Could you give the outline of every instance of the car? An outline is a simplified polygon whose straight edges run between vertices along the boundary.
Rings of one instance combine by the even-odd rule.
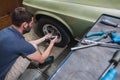
[[[53,35],[57,35],[58,37],[58,41],[55,45],[59,47],[64,47],[69,44],[72,40],[78,37],[81,39],[88,31],[92,26],[94,22],[98,19],[101,14],[109,14],[115,16],[120,17],[120,4],[119,6],[120,1],[118,0],[23,0],[23,3],[24,7],[25,7],[35,15],[35,19],[37,26],[37,30],[41,33],[37,35],[41,35],[40,34],[44,35],[48,33],[52,33]]]

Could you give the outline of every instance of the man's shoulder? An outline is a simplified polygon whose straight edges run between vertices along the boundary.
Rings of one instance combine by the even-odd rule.
[[[0,34],[8,34],[9,35],[11,31],[10,30],[10,25],[9,27],[5,28],[1,30],[0,29]]]
[[[0,31],[0,35],[9,37],[10,38],[14,37],[12,38],[19,38],[17,39],[22,38],[24,38],[24,36],[18,31],[11,26],[8,27]],[[5,35],[6,34],[8,35]]]
[[[1,30],[0,31],[0,35],[1,39],[6,39],[10,34],[9,28],[5,28]]]

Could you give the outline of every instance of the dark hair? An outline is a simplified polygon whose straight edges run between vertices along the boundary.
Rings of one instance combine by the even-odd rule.
[[[31,13],[26,9],[23,7],[17,7],[14,11],[11,16],[12,18],[12,24],[13,24],[18,27],[20,27],[23,22],[25,22],[29,23],[32,19],[33,16],[32,13]]]

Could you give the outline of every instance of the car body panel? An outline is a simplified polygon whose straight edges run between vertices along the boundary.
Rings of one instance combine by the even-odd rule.
[[[120,17],[120,4],[119,6],[120,1],[118,0],[95,0],[91,1],[85,0],[24,0],[23,3],[24,6],[26,7],[32,12],[36,15],[39,13],[39,14],[43,14],[39,12],[41,12],[48,13],[43,15],[51,14],[55,15],[53,16],[48,15],[51,17],[54,17],[56,20],[56,16],[59,21],[60,18],[61,23],[65,24],[74,37],[79,36],[80,36],[84,35],[89,28],[93,26],[92,25],[98,18],[101,14],[108,14]]]
[[[68,2],[73,3],[80,4],[93,6],[102,7],[111,8],[116,9],[120,9],[120,4],[119,6],[120,1],[118,0],[90,0],[92,1],[86,0],[56,0],[59,1]]]

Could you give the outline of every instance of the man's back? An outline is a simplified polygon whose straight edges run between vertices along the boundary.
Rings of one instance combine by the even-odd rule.
[[[27,46],[30,47],[28,46],[32,47],[30,43],[29,45],[28,41],[27,43],[21,33],[18,32],[18,31],[11,27],[9,27],[0,31],[0,49],[1,47],[0,52],[0,60],[1,58],[0,63],[0,79],[4,78],[2,79],[4,79],[5,76],[12,66],[16,60],[20,55],[24,55],[23,56],[28,54],[28,53],[27,50],[23,50],[26,49]],[[26,52],[27,54],[25,54]]]
[[[0,76],[1,78],[1,76],[6,74],[9,70],[15,61],[18,56],[19,55],[12,54],[16,52],[13,52],[13,49],[15,51],[16,50],[17,52],[17,48],[15,48],[15,44],[16,42],[14,41],[17,41],[15,35],[16,35],[18,34],[14,34],[14,30],[13,32],[10,26],[9,28],[7,28],[5,29],[0,31],[0,49],[1,47],[0,52],[0,60],[1,58],[0,63],[0,74],[1,72]]]

